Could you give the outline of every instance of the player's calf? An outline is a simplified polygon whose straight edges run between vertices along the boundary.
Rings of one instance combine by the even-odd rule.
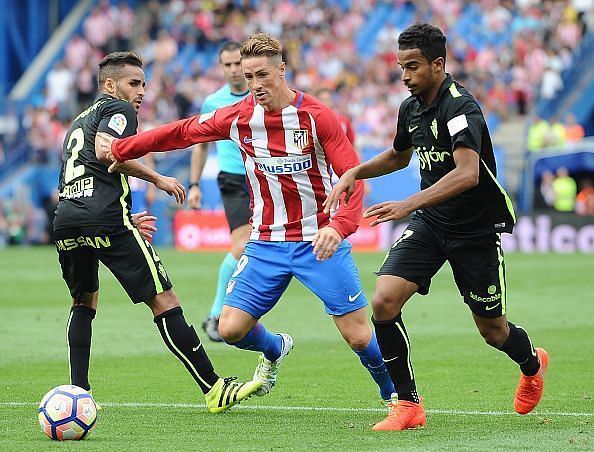
[[[219,379],[193,327],[187,324],[181,307],[175,307],[156,316],[154,321],[158,328],[163,340],[172,353],[181,361],[199,386],[204,394],[209,392]]]

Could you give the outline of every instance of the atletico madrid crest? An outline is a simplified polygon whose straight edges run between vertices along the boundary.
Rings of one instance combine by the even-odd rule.
[[[309,144],[308,131],[305,129],[302,129],[298,130],[294,130],[292,131],[293,135],[293,142],[296,147],[302,150]]]

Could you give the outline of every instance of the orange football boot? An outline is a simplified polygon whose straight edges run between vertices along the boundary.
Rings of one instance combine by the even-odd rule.
[[[514,403],[515,411],[520,414],[526,414],[532,411],[537,405],[542,397],[544,386],[544,375],[547,369],[549,361],[548,353],[543,348],[536,348],[535,350],[540,363],[540,367],[537,373],[533,376],[528,376],[521,374],[520,380],[516,391]]]
[[[413,402],[403,400],[399,400],[396,405],[393,405],[391,412],[384,420],[374,425],[372,430],[377,431],[398,431],[423,427],[426,422],[426,414],[421,402],[417,404]]]

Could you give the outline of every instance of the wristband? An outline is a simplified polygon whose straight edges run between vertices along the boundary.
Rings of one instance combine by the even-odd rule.
[[[198,187],[198,189],[200,185],[199,182],[191,182],[189,185],[189,189],[192,189],[194,187]]]

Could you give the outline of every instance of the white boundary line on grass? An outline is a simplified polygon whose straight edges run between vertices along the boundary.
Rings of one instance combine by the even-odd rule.
[[[386,412],[386,408],[351,408],[329,407],[287,406],[244,405],[235,406],[234,409],[272,411],[307,411],[330,412]],[[100,405],[106,407],[116,407],[139,408],[151,407],[158,408],[206,408],[206,404],[176,403],[129,402],[118,403],[112,402],[101,402]],[[515,415],[515,412],[501,411],[459,410],[426,409],[428,414],[440,414],[470,416],[474,415],[489,416],[504,416]],[[593,417],[594,413],[564,412],[535,412],[531,415],[542,416]],[[0,407],[5,406],[36,406],[36,403],[26,402],[0,402]]]

